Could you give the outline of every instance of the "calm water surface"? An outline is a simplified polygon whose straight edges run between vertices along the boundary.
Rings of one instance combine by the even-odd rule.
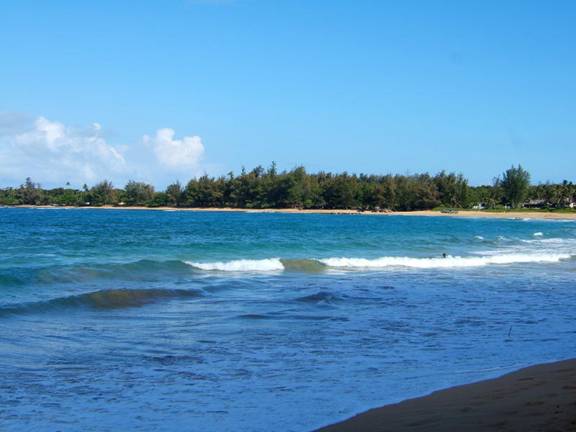
[[[535,363],[573,357],[576,351],[576,223],[572,221],[504,220],[379,216],[211,213],[104,210],[0,209],[0,431],[175,431],[307,431],[378,405],[420,395],[439,388],[491,377]]]

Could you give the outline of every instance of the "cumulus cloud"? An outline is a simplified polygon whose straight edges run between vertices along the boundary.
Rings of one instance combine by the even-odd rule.
[[[202,139],[198,136],[187,136],[177,139],[174,129],[165,128],[157,130],[153,137],[144,136],[144,147],[140,141],[130,145],[111,145],[102,135],[102,126],[98,123],[94,123],[88,128],[75,128],[43,117],[31,118],[20,115],[0,113],[0,182],[6,184],[16,184],[28,176],[39,182],[51,185],[62,185],[68,181],[77,186],[83,183],[91,184],[104,179],[109,179],[120,185],[128,179],[162,182],[167,178],[173,179],[180,174],[187,177],[195,175],[200,172],[200,163],[205,151]]]
[[[152,143],[156,157],[160,163],[166,167],[177,170],[188,170],[195,171],[199,168],[199,163],[205,151],[202,139],[198,136],[186,136],[181,139],[175,139],[175,130],[168,128],[158,129],[153,139],[145,135],[144,140],[147,143]]]
[[[68,127],[59,122],[51,121],[44,117],[39,117],[30,122],[20,122],[18,127],[9,128],[5,127],[0,138],[0,178],[13,181],[28,175],[49,183],[60,183],[68,181],[81,182],[91,182],[126,171],[126,162],[122,154],[99,135],[99,128],[93,126],[86,130],[82,130]],[[3,123],[8,123],[5,117]]]

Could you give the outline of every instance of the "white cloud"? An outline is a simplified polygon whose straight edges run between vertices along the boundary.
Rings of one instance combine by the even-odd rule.
[[[158,129],[153,139],[147,136],[144,137],[144,141],[153,144],[154,151],[160,163],[166,167],[177,170],[186,170],[197,171],[199,167],[199,163],[205,151],[202,139],[198,136],[186,136],[181,139],[174,139],[175,131],[169,128]]]
[[[93,123],[89,128],[76,128],[42,117],[34,119],[23,115],[8,113],[0,113],[0,186],[20,184],[28,175],[35,181],[51,186],[60,186],[69,181],[76,186],[80,186],[84,183],[91,184],[104,179],[112,180],[116,184],[121,185],[129,179],[153,182],[161,184],[179,177],[184,181],[201,172],[200,163],[205,151],[202,139],[198,136],[185,136],[180,139],[175,139],[175,131],[169,128],[159,129],[152,138],[144,136],[144,147],[140,141],[130,145],[112,145],[103,137],[103,127],[98,123]]]
[[[23,177],[30,176],[41,181],[51,183],[64,183],[68,181],[76,183],[90,183],[122,173],[126,171],[127,165],[123,155],[113,146],[107,143],[105,139],[99,136],[99,129],[95,127],[85,130],[70,128],[59,122],[51,121],[43,117],[38,117],[32,122],[21,124],[17,130],[0,135],[0,179],[8,181],[21,181]]]

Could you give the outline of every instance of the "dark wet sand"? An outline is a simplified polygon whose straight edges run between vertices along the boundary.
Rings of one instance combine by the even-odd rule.
[[[576,431],[576,359],[529,367],[494,379],[438,391],[424,397],[404,401],[400,403],[370,410],[342,422],[318,430],[325,432],[402,432],[406,431],[447,432],[509,431],[520,432],[553,432]]]

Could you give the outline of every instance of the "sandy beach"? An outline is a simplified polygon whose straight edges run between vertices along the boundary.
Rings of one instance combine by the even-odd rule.
[[[512,211],[508,212],[497,212],[470,210],[459,211],[454,213],[444,213],[437,211],[428,210],[426,211],[398,212],[390,213],[395,215],[416,216],[449,217],[491,218],[512,219],[533,219],[572,220],[576,220],[576,212],[572,213],[536,212],[538,211],[524,211],[516,212]]]
[[[24,205],[13,207],[18,208],[62,208],[111,210],[115,209],[134,210],[175,211],[210,212],[231,212],[254,213],[276,213],[299,214],[334,214],[357,215],[398,216],[460,217],[479,218],[518,219],[539,219],[562,220],[576,220],[576,211],[564,213],[529,211],[519,211],[497,212],[474,210],[464,210],[448,213],[433,210],[411,211],[392,211],[386,212],[364,211],[345,209],[295,209],[291,208],[279,209],[252,209],[232,208],[228,207],[220,208],[149,207],[135,206],[128,207],[118,206],[83,207],[49,206],[31,206]]]
[[[469,432],[492,431],[515,431],[519,432],[554,431],[576,431],[576,359],[533,366],[493,379],[439,391],[424,397],[407,400],[400,403],[370,410],[342,422],[318,430],[324,432],[398,432],[409,431],[444,432],[465,431]]]

